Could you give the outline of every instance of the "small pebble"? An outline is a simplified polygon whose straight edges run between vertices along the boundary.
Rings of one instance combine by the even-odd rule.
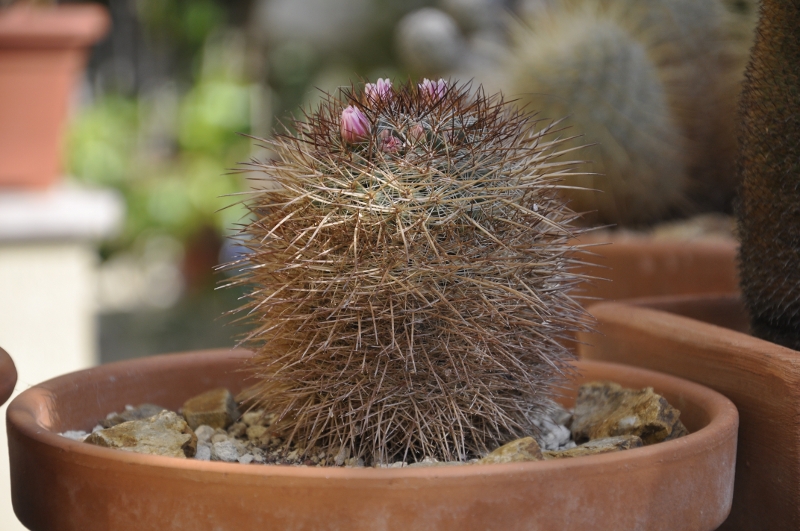
[[[267,433],[268,429],[267,427],[259,425],[252,425],[247,428],[246,433],[248,440],[253,441],[258,441]]]
[[[228,462],[236,462],[239,457],[239,453],[233,441],[226,441],[214,442],[212,446],[212,459]]]
[[[425,467],[434,466],[440,462],[436,458],[426,457],[421,461],[413,463],[406,465],[409,467]]]
[[[88,435],[87,431],[77,430],[70,430],[59,434],[63,437],[77,441],[83,441]]]
[[[207,443],[211,441],[211,437],[215,434],[215,429],[207,425],[202,425],[194,430],[199,442]]]
[[[246,432],[248,428],[244,422],[235,422],[227,430],[229,435],[233,437],[242,437]]]
[[[242,416],[242,421],[248,426],[268,426],[270,425],[275,415],[264,415],[264,410],[256,410],[252,411],[249,411]]]
[[[210,441],[213,443],[227,442],[230,438],[227,433],[213,433],[215,434],[211,436]]]
[[[203,442],[197,444],[198,445],[195,456],[195,459],[200,460],[207,461],[211,460],[212,450],[210,444]]]

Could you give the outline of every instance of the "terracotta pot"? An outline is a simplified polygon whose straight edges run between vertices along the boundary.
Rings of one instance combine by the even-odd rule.
[[[18,377],[15,365],[6,351],[0,348],[0,405],[4,404],[12,394]]]
[[[748,320],[738,295],[730,295],[669,297],[593,305],[588,309],[598,320],[600,334],[580,337],[589,344],[580,346],[579,354],[583,359],[614,361],[664,372],[698,382],[727,396],[737,405],[741,418],[734,499],[731,515],[721,530],[795,530],[800,524],[800,353],[747,335]]]
[[[83,69],[89,47],[105,34],[109,25],[109,18],[105,9],[97,4],[67,5],[50,8],[32,8],[22,5],[0,11],[0,118],[0,186],[44,188],[53,183],[59,177],[61,142],[70,96]]]
[[[199,461],[137,454],[93,446],[60,437],[55,433],[68,429],[89,429],[110,411],[146,401],[177,409],[187,397],[222,384],[236,391],[244,385],[240,369],[247,352],[225,350],[153,357],[106,365],[54,379],[23,392],[8,406],[8,425],[14,512],[32,530],[110,530],[172,529],[415,530],[560,530],[565,529],[618,530],[708,530],[716,528],[730,511],[738,418],[735,407],[725,397],[694,383],[647,371],[611,364],[580,362],[582,380],[611,379],[630,387],[652,386],[683,411],[681,418],[693,433],[681,439],[632,450],[574,459],[513,464],[431,468],[375,469],[287,467]]]
[[[594,246],[589,249],[594,255],[585,255],[580,258],[589,264],[577,268],[576,272],[606,280],[595,280],[583,287],[582,297],[610,300],[666,295],[738,292],[738,274],[736,264],[737,241],[717,239],[685,241],[656,240],[645,237],[628,237],[614,236],[605,240],[610,244]],[[587,236],[579,242],[602,243],[603,237]]]

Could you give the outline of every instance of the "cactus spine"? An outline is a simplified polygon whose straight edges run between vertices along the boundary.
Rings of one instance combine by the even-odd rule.
[[[239,281],[251,285],[250,299],[242,311],[255,326],[244,342],[257,352],[252,364],[261,406],[278,413],[296,445],[306,448],[346,448],[369,463],[394,459],[466,459],[522,434],[535,431],[530,414],[551,404],[551,387],[570,375],[570,354],[557,340],[566,333],[586,327],[586,315],[567,293],[580,280],[570,273],[570,224],[575,216],[554,193],[558,181],[571,165],[560,161],[560,142],[548,140],[548,127],[533,132],[530,116],[516,111],[498,96],[488,97],[479,89],[429,82],[392,89],[369,84],[364,93],[349,90],[327,100],[291,133],[265,141],[276,155],[274,161],[253,163],[266,183],[248,204],[254,220],[241,231],[252,253],[232,267],[245,269]]]
[[[800,351],[800,2],[796,0],[765,0],[762,5],[756,40],[746,74],[742,100],[742,122],[740,167],[742,186],[737,213],[741,241],[740,256],[740,272],[743,297],[751,315],[753,334],[768,340]]]

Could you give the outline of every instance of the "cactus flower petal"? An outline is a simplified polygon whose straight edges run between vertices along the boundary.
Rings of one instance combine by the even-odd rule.
[[[388,78],[383,79],[378,79],[376,83],[366,83],[364,92],[368,102],[376,102],[381,100],[386,101],[390,100],[392,95],[392,81]]]
[[[447,88],[447,82],[442,79],[435,81],[429,80],[425,78],[422,83],[418,85],[420,92],[428,97],[433,101],[440,99],[445,95]]]
[[[351,144],[360,142],[364,140],[369,136],[370,128],[370,124],[368,119],[364,113],[356,107],[351,105],[346,107],[342,113],[340,123],[341,136],[344,141]]]

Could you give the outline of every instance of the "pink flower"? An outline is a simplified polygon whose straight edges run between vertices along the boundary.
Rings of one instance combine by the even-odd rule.
[[[447,84],[442,78],[437,81],[432,81],[425,78],[422,83],[418,85],[420,92],[428,97],[433,101],[440,99],[445,95],[447,88]]]
[[[366,83],[364,91],[365,95],[368,102],[376,102],[380,100],[384,100],[388,101],[392,95],[392,81],[388,78],[383,79],[378,79],[376,83]]]
[[[342,139],[346,142],[351,144],[360,142],[364,140],[369,136],[370,130],[370,124],[368,119],[362,111],[353,106],[348,106],[343,110],[340,122],[340,128]]]

